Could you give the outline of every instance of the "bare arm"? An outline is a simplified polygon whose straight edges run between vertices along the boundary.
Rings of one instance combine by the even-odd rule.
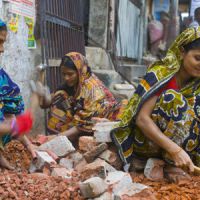
[[[70,140],[74,140],[78,135],[81,131],[76,127],[73,127],[69,129],[68,130],[61,133],[61,135],[67,136]]]
[[[4,135],[12,132],[11,125],[11,124],[4,121],[5,122],[0,123],[0,136],[3,136]]]
[[[152,112],[155,106],[157,98],[159,98],[157,96],[153,96],[148,100],[144,103],[136,119],[136,124],[142,131],[146,137],[147,137],[166,151],[172,156],[172,158],[177,166],[187,166],[190,168],[190,172],[194,170],[192,161],[191,160],[188,155],[184,150],[180,149],[180,147],[166,136],[165,136],[154,122],[151,117]]]

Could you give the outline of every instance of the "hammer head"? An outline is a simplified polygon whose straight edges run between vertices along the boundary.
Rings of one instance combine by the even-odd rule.
[[[40,64],[36,66],[36,68],[40,73],[40,71],[44,71],[47,67],[47,65],[45,64]]]

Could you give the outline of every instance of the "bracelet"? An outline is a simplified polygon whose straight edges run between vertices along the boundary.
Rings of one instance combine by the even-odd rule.
[[[170,153],[171,155],[175,155],[181,152],[182,150],[182,148],[180,146],[179,148],[176,152],[172,152]]]

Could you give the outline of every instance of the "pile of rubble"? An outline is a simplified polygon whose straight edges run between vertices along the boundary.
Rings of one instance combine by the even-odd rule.
[[[132,164],[132,169],[139,169],[145,172],[141,174],[122,172],[122,164],[117,154],[112,148],[109,131],[113,124],[109,122],[100,123],[95,127],[94,136],[80,136],[76,149],[69,140],[64,136],[57,136],[50,139],[44,136],[34,141],[38,146],[36,151],[37,159],[30,162],[30,155],[24,156],[25,148],[18,143],[13,142],[6,148],[7,155],[16,149],[17,159],[13,154],[9,160],[15,157],[14,161],[24,159],[17,166],[22,166],[27,169],[28,168],[29,173],[19,172],[17,173],[5,171],[0,173],[0,199],[46,199],[50,200],[63,199],[71,199],[76,200],[80,199],[111,200],[130,200],[179,199],[198,199],[196,194],[198,186],[200,182],[200,178],[192,177],[180,170],[180,176],[177,177],[177,173],[174,174],[173,167],[167,169],[168,178],[177,183],[169,184],[164,177],[163,166],[166,164],[162,161],[157,159],[150,159],[146,162],[137,164],[134,160],[134,167]],[[181,198],[177,196],[181,194]],[[22,157],[19,157],[20,153]],[[196,181],[195,183],[191,181]]]

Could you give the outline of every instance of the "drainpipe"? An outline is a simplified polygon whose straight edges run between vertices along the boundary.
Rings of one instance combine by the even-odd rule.
[[[138,50],[138,64],[141,64],[142,62],[143,53],[144,47],[144,37],[145,33],[144,35],[145,19],[146,21],[145,16],[145,10],[146,2],[145,0],[141,0],[140,16],[139,34]]]
[[[170,18],[170,22],[167,42],[167,47],[169,47],[175,39],[179,33],[179,26],[178,9],[179,1],[177,0],[170,0],[170,14],[169,12]]]

